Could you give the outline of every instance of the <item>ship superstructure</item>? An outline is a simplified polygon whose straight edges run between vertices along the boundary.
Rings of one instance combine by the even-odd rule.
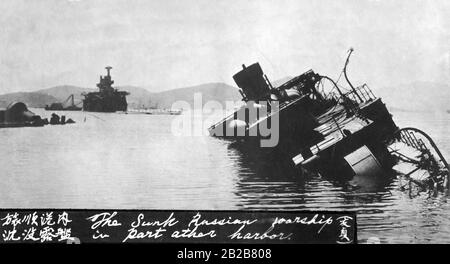
[[[127,111],[127,105],[126,96],[130,94],[125,91],[120,91],[112,87],[114,83],[111,77],[110,72],[112,68],[111,66],[106,67],[107,72],[107,76],[100,76],[100,81],[97,85],[99,92],[93,92],[82,94],[84,95],[83,106],[83,111],[100,112],[106,112]]]

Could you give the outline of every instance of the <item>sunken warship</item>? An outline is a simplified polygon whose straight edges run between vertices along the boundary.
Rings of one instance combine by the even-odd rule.
[[[50,121],[46,118],[42,118],[38,115],[29,110],[25,103],[21,102],[13,102],[8,105],[6,109],[0,109],[0,128],[25,127],[42,127],[46,125],[59,125],[72,124],[76,122],[70,118],[66,120],[66,116],[64,115],[60,116],[54,113],[52,115]]]
[[[72,93],[64,102],[60,103],[61,102],[52,103],[51,105],[47,105],[45,106],[45,110],[50,111],[80,111],[83,109],[76,104],[75,104],[74,100],[74,96]]]
[[[365,84],[355,87],[347,77],[347,68],[352,50],[350,49],[342,73],[347,83],[346,89],[333,79],[310,70],[291,79],[278,87],[273,87],[258,63],[247,66],[243,65],[243,69],[232,76],[240,90],[245,105],[223,119],[209,127],[209,135],[230,140],[248,155],[263,154],[256,157],[265,161],[258,160],[258,163],[271,163],[273,167],[277,161],[285,162],[301,174],[310,173],[317,173],[322,176],[345,181],[351,180],[358,175],[368,175],[375,177],[387,174],[397,168],[400,163],[408,165],[401,168],[401,174],[411,179],[426,172],[428,176],[415,180],[423,185],[449,187],[449,166],[434,142],[427,134],[416,128],[399,128],[393,120],[391,115],[381,98],[376,97],[369,87]],[[274,137],[273,133],[278,133],[278,143],[271,147],[263,147],[262,140]],[[266,129],[278,124],[278,129],[272,130],[270,136]],[[325,82],[329,86],[328,93],[324,88]]]
[[[48,120],[42,118],[29,110],[25,104],[21,102],[13,102],[8,105],[6,109],[0,110],[0,128],[11,127],[41,127],[48,124]]]
[[[84,111],[97,112],[106,112],[127,111],[127,105],[126,96],[130,94],[125,91],[120,91],[112,87],[114,83],[109,72],[113,68],[109,66],[105,68],[107,71],[107,76],[100,76],[100,81],[97,85],[100,91],[96,92],[84,93],[83,108]]]

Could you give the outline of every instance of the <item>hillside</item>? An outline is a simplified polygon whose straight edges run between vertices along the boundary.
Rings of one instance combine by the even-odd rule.
[[[129,109],[149,108],[150,107],[156,103],[153,100],[153,93],[152,93],[146,89],[140,87],[132,86],[116,86],[115,88],[122,91],[126,91],[130,93],[131,94],[127,96],[127,100]]]
[[[94,92],[97,89],[84,88],[75,86],[67,85],[58,86],[46,89],[39,90],[34,93],[38,93],[52,96],[61,102],[67,99],[70,95],[74,94],[74,99],[76,104],[82,101],[83,98],[82,93]],[[130,94],[127,98],[130,104],[134,106],[145,105],[149,104],[149,99],[153,96],[149,91],[143,88],[131,86],[118,86],[114,88],[124,91],[130,92]]]
[[[224,83],[209,83],[196,86],[182,88],[156,93],[152,96],[154,96],[153,102],[156,103],[158,108],[170,108],[174,102],[179,101],[184,101],[191,105],[192,109],[194,106],[194,94],[199,93],[202,95],[202,101],[203,105],[209,101],[215,101],[220,103],[224,106],[227,101],[240,101],[242,97],[241,96],[237,88],[231,86]]]
[[[133,86],[116,86],[117,89],[130,92],[130,94],[127,98],[128,104],[130,109],[155,107],[162,108],[170,108],[174,102],[179,101],[187,102],[192,107],[194,107],[194,94],[201,93],[203,105],[209,101],[216,101],[224,105],[226,101],[241,101],[241,96],[237,88],[223,83],[208,83],[195,86],[175,89],[156,93],[153,93],[144,88]],[[450,85],[428,82],[413,82],[413,83],[391,87],[372,87],[374,93],[383,98],[383,100],[391,110],[408,111],[435,111],[444,112],[450,110]],[[0,95],[0,107],[5,108],[10,102],[19,101],[26,103],[30,107],[44,107],[49,104],[66,100],[71,94],[75,94],[75,103],[80,103],[82,98],[81,94],[85,92],[90,92],[95,90],[76,86],[64,85],[36,91],[37,92],[22,92]],[[273,81],[273,85],[279,85],[288,80],[289,76],[279,80]]]
[[[0,108],[5,108],[12,102],[19,101],[25,103],[28,107],[32,107],[41,108],[54,102],[58,100],[58,99],[50,95],[42,94],[34,92],[19,92],[15,93],[9,93],[11,94],[0,95]]]
[[[376,95],[380,96],[390,109],[394,109],[408,111],[431,112],[442,112],[449,109],[450,101],[450,85],[430,82],[412,82],[414,83],[401,85],[393,87],[386,87],[379,89],[374,88],[373,90]]]
[[[157,93],[153,93],[141,87],[129,86],[116,86],[115,88],[122,91],[126,91],[131,94],[126,98],[130,109],[147,108],[153,107],[164,108],[171,108],[172,104],[177,101],[183,101],[189,103],[193,108],[194,104],[194,93],[201,93],[203,104],[212,100],[217,101],[223,104],[227,101],[241,101],[241,96],[236,88],[223,83],[209,83],[196,86],[175,89]],[[0,95],[0,105],[4,107],[12,101],[21,101],[32,107],[43,107],[55,102],[64,102],[72,93],[74,96],[75,104],[79,104],[83,98],[82,93],[96,91],[93,89],[67,85],[63,85],[28,93],[15,93]]]
[[[215,101],[220,103],[224,106],[226,101],[241,101],[241,96],[237,88],[223,83],[208,83],[195,86],[182,88],[153,93],[144,88],[132,86],[115,86],[118,90],[131,92],[127,99],[130,109],[148,108],[152,107],[165,108],[170,108],[174,102],[179,101],[187,102],[192,107],[194,107],[194,94],[201,93],[203,105],[209,101]],[[450,85],[428,82],[412,82],[414,83],[390,87],[372,87],[374,93],[382,98],[389,108],[393,110],[408,111],[434,111],[445,112],[449,110],[450,100]],[[0,107],[6,107],[11,101],[21,101],[32,107],[43,107],[54,102],[61,102],[65,100],[73,93],[75,97],[75,103],[81,102],[82,97],[81,94],[85,92],[90,92],[96,90],[68,85],[64,85],[36,91],[37,92],[22,92],[0,95]],[[279,85],[291,78],[287,77],[279,80],[273,81],[274,86]]]
[[[84,88],[75,86],[67,85],[62,85],[36,91],[34,92],[37,93],[44,94],[52,96],[60,100],[64,100],[73,93],[74,95],[75,100],[81,100],[82,98],[81,93],[86,92],[90,92],[94,91],[94,89]]]

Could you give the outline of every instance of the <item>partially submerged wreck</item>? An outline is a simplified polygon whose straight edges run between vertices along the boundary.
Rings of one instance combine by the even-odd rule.
[[[112,85],[114,82],[111,77],[110,70],[113,68],[109,66],[106,68],[107,72],[107,76],[100,76],[100,81],[97,85],[100,91],[96,92],[84,93],[83,108],[84,111],[97,112],[106,112],[127,111],[128,103],[127,105],[126,96],[130,94],[125,91],[120,91],[112,87]]]
[[[70,118],[66,120],[66,116],[59,116],[53,112],[50,122],[47,118],[42,118],[29,110],[25,104],[21,102],[11,102],[6,109],[0,109],[0,128],[23,127],[41,127],[48,124],[53,125],[59,125],[72,124],[76,122]]]
[[[62,111],[81,111],[83,107],[79,107],[74,101],[74,96],[72,93],[65,101],[61,102],[52,103],[51,105],[47,105],[45,106],[45,110]]]
[[[323,176],[349,180],[356,175],[368,175],[377,176],[401,163],[412,165],[409,169],[403,169],[402,173],[407,177],[414,178],[414,173],[426,171],[428,176],[416,180],[425,184],[448,187],[449,167],[441,153],[430,137],[420,130],[412,128],[399,129],[381,98],[376,97],[366,84],[355,87],[347,77],[347,68],[353,48],[350,50],[342,72],[349,86],[347,90],[340,86],[333,79],[310,70],[277,87],[273,87],[258,63],[248,66],[243,65],[243,69],[233,76],[246,105],[209,128],[210,135],[235,141],[250,147],[251,151],[259,151],[288,162],[302,173],[312,172],[319,173]],[[271,148],[260,147],[261,140],[271,136],[261,132],[274,125],[278,122],[278,144]],[[333,88],[325,93],[323,86],[326,81]],[[259,113],[256,117],[250,113]]]
[[[11,102],[6,109],[0,111],[0,128],[7,127],[37,127],[46,125],[46,120],[41,118],[40,116],[35,114],[29,110],[25,104],[21,102]]]

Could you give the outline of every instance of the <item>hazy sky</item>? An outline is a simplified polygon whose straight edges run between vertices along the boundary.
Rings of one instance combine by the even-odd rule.
[[[341,71],[349,46],[355,49],[349,69],[349,75],[356,83],[367,82],[371,87],[403,83],[418,80],[444,82],[450,82],[450,0],[416,1],[407,0],[389,1],[382,0],[316,1],[235,1],[189,0],[179,1],[161,0],[0,0],[0,92],[28,91],[64,84],[92,87],[98,82],[98,75],[104,73],[104,66],[111,64],[116,85],[131,85],[151,87],[154,91],[199,84],[206,82],[223,82],[234,84],[231,76],[241,68],[241,63],[250,64],[258,60],[271,80],[299,74],[311,68],[322,74],[337,77]]]

